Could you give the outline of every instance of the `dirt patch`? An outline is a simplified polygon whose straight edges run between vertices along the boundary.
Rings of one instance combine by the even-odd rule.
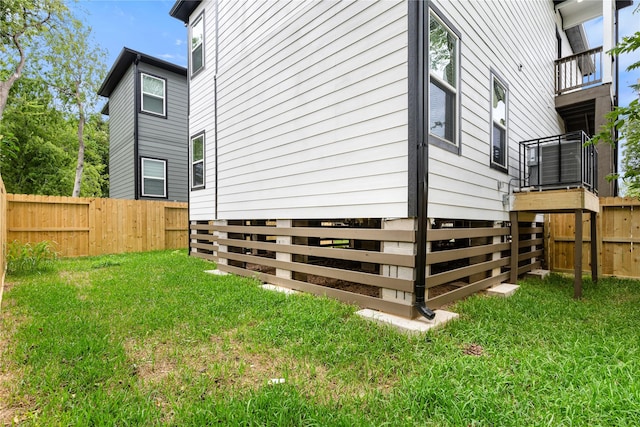
[[[376,389],[382,392],[390,391],[395,383],[388,378],[374,379],[376,375],[372,373],[366,383],[347,383],[331,373],[324,365],[305,359],[298,359],[278,349],[252,345],[244,341],[236,329],[209,337],[209,341],[184,347],[172,342],[159,343],[153,346],[129,342],[125,346],[132,364],[132,372],[143,384],[152,389],[157,389],[158,384],[171,384],[172,388],[182,389],[190,385],[185,382],[190,376],[197,375],[207,377],[211,386],[205,393],[210,395],[226,390],[245,391],[258,389],[262,387],[276,387],[283,381],[288,384],[293,384],[304,394],[324,403],[337,400],[344,396],[360,396],[364,390]],[[157,407],[165,407],[163,396],[157,396]]]
[[[380,288],[373,286],[355,283],[338,279],[328,278],[320,276],[308,275],[306,280],[310,283],[327,287],[346,291],[378,298],[380,297]]]

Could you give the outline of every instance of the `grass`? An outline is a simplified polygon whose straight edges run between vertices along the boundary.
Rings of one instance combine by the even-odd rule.
[[[357,426],[380,425],[454,426],[517,425],[640,425],[640,282],[607,278],[596,285],[585,279],[583,301],[572,300],[572,280],[555,275],[544,281],[524,281],[515,296],[505,299],[474,296],[451,307],[461,318],[443,329],[411,338],[357,317],[355,307],[308,295],[290,296],[261,290],[255,281],[232,276],[218,277],[202,272],[212,265],[177,251],[59,260],[49,272],[9,277],[0,319],[0,423],[30,425],[313,425]]]

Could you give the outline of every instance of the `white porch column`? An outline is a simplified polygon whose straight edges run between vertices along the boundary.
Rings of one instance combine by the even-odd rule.
[[[381,267],[381,275],[387,277],[397,278],[409,280],[415,280],[415,268],[383,264]],[[383,241],[381,244],[381,252],[397,254],[415,255],[416,247],[415,243],[407,242],[401,242]],[[410,292],[399,291],[394,289],[382,288],[381,296],[383,300],[391,301],[407,305],[414,305],[414,294]],[[405,218],[401,219],[383,219],[382,224],[382,229],[395,230],[416,230],[416,220],[412,218]]]
[[[613,64],[611,55],[607,54],[608,51],[614,47],[615,41],[615,25],[614,21],[615,17],[615,0],[603,0],[602,3],[603,11],[602,9],[603,27],[603,45],[602,68],[602,83],[612,83],[613,79]]]
[[[227,265],[229,260],[220,257],[220,253],[224,253],[228,251],[228,247],[225,245],[218,244],[218,251],[214,252],[214,256],[216,257],[216,261],[218,265]],[[214,235],[216,235],[218,239],[227,239],[229,233],[220,231],[214,231]],[[227,226],[227,220],[214,220],[213,222],[214,226]]]
[[[291,263],[292,261],[292,253],[280,252],[276,251],[276,260]],[[284,236],[276,235],[276,241],[277,245],[292,245],[292,236]],[[288,279],[292,279],[292,272],[288,270],[276,268],[276,276]],[[292,228],[292,220],[287,220],[278,219],[276,222],[276,228]]]

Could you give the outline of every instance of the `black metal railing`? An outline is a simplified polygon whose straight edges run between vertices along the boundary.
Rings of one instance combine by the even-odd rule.
[[[602,82],[602,59],[603,47],[598,47],[592,49],[559,59],[555,61],[555,93],[558,95],[569,91],[595,85]]]
[[[580,131],[566,134],[519,142],[519,185],[522,190],[528,188],[537,190],[546,189],[580,187],[597,194],[597,150],[584,132]]]

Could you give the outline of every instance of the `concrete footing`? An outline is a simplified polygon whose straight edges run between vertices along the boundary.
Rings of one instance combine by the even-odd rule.
[[[502,283],[491,288],[487,289],[486,293],[490,296],[509,297],[513,295],[519,287],[518,285],[506,283]]]
[[[402,317],[369,309],[364,309],[357,312],[357,314],[366,319],[380,323],[389,325],[397,329],[401,332],[411,334],[416,334],[423,333],[434,328],[440,327],[459,316],[457,313],[450,312],[443,310],[435,310],[436,316],[434,320],[430,321],[424,318],[409,319]]]
[[[269,284],[264,284],[260,286],[262,287],[261,288],[266,290],[279,292],[283,293],[287,295],[290,295],[299,293],[298,291],[291,289],[275,285]]]
[[[550,273],[550,271],[548,270],[539,269],[535,269],[531,271],[527,273],[526,272],[526,277],[533,277],[537,278],[542,279],[546,278]]]
[[[206,273],[214,275],[223,276],[230,274],[228,273],[220,270],[214,269],[216,270],[205,270],[205,274]]]

